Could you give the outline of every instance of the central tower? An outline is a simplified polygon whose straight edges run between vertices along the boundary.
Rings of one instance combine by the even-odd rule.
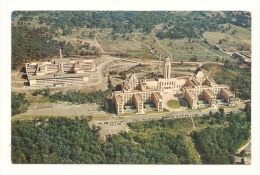
[[[171,64],[170,59],[167,55],[164,62],[164,64],[163,77],[167,79],[169,79],[171,74]]]

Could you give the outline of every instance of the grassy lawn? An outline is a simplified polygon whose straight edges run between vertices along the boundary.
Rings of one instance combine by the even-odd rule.
[[[167,102],[167,104],[170,108],[177,109],[181,107],[180,102],[176,100],[171,100]]]

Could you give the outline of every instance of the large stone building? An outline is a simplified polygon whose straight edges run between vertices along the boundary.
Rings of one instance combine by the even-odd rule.
[[[89,82],[89,77],[92,77],[95,70],[95,63],[91,60],[83,60],[79,59],[75,60],[71,60],[66,58],[62,58],[58,59],[54,59],[50,62],[34,63],[26,63],[25,67],[26,69],[27,76],[29,83],[30,86],[57,86],[80,84],[84,84]]]
[[[113,92],[113,102],[116,108],[117,114],[122,114],[126,112],[126,106],[131,105],[135,107],[135,112],[139,113],[143,113],[148,110],[147,106],[152,105],[154,110],[163,111],[163,101],[162,94],[168,92],[175,92],[182,91],[182,96],[187,102],[192,109],[196,109],[198,107],[202,107],[206,106],[213,107],[220,105],[234,105],[234,94],[230,91],[228,85],[220,85],[216,84],[213,80],[208,77],[205,77],[203,71],[198,67],[194,74],[186,77],[171,77],[171,65],[170,58],[166,57],[163,67],[163,78],[157,77],[153,79],[149,79],[143,78],[138,80],[133,72],[122,84],[122,90]],[[160,60],[159,63],[160,66]]]
[[[208,77],[205,77],[203,73],[200,68],[197,68],[194,75],[193,76],[189,76],[188,82],[186,85],[182,90],[184,96],[188,103],[191,108],[195,109],[198,107],[202,107],[206,106],[215,107],[221,105],[226,105],[233,106],[235,98],[234,94],[230,91],[228,86],[223,84],[216,84],[213,80]],[[193,103],[190,101],[191,97],[194,101],[197,101],[197,103]]]

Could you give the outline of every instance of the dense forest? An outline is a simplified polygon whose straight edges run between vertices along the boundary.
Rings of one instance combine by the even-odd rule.
[[[84,27],[89,28],[98,28],[102,29],[107,28],[112,28],[111,36],[117,33],[131,33],[137,30],[145,34],[149,34],[154,31],[156,35],[159,39],[169,38],[173,39],[192,38],[197,38],[199,34],[201,36],[206,31],[224,31],[218,25],[227,23],[246,28],[250,28],[251,24],[251,14],[248,12],[234,12],[228,11],[222,12],[226,15],[220,15],[220,13],[204,12],[195,11],[193,12],[188,12],[154,11],[70,11],[14,11],[12,14],[12,69],[16,69],[19,64],[27,61],[28,60],[46,59],[59,54],[58,50],[60,46],[65,53],[64,55],[94,55],[99,56],[100,52],[97,48],[89,47],[88,42],[84,45],[73,45],[65,40],[59,41],[53,38],[72,34],[72,30],[75,29],[79,31],[79,29]],[[154,30],[157,24],[163,24],[162,28],[158,30]]]
[[[28,106],[30,105],[30,102],[29,101],[25,99],[25,95],[27,94],[23,93],[19,93],[17,94],[16,92],[12,92],[11,95],[11,110],[12,116],[26,111]]]
[[[37,120],[21,121],[12,121],[12,162],[15,163],[75,163],[79,164],[84,163],[97,164],[194,164],[198,163],[191,154],[190,150],[184,139],[189,136],[181,134],[174,135],[171,131],[178,120],[163,120],[134,123],[129,123],[129,127],[133,131],[129,133],[122,132],[117,135],[108,136],[106,141],[101,141],[98,136],[98,131],[102,128],[92,125],[91,129],[88,125],[88,120],[84,118],[75,117],[75,119],[70,119],[63,117],[56,118],[52,117],[47,120],[43,117]],[[230,164],[234,163],[234,155],[236,150],[250,138],[250,123],[251,117],[250,105],[244,109],[245,112],[227,115],[221,110],[217,113],[201,117],[202,121],[207,121],[211,123],[209,127],[199,131],[195,131],[190,134],[196,149],[201,156],[202,163],[207,164]],[[145,129],[154,129],[154,132],[147,134]],[[221,127],[216,127],[218,123],[222,123]],[[167,133],[164,129],[168,128]],[[142,130],[142,135],[139,130]]]
[[[160,133],[152,135],[145,139],[141,139],[141,137],[132,137],[131,134],[126,133],[122,133],[118,135],[113,135],[108,138],[106,142],[99,140],[96,128],[94,125],[92,131],[87,124],[87,120],[76,118],[75,120],[61,117],[57,118],[49,118],[48,121],[43,120],[45,119],[28,121],[16,121],[12,122],[12,163],[82,163],[98,164],[96,163],[107,164],[162,164],[187,164],[196,163],[194,159],[191,157],[188,149],[184,142],[184,139],[182,135],[175,136],[171,134]]]
[[[64,41],[60,41],[53,39],[53,31],[46,27],[32,28],[27,27],[29,26],[25,26],[12,26],[12,69],[16,69],[19,64],[28,62],[32,60],[36,60],[48,58],[59,55],[59,48],[61,48],[63,56],[79,55],[83,56],[87,55],[91,55],[100,56],[99,50],[94,47],[90,47],[88,43],[76,45],[73,45],[68,42]]]
[[[52,40],[52,35],[48,34],[49,32],[48,28],[40,27],[42,28],[37,28],[29,29],[28,27],[24,26],[13,26],[12,29],[12,69],[15,69],[20,62],[25,62],[31,60],[35,60],[49,56],[56,55],[58,54],[58,48],[59,44],[58,41]]]
[[[146,31],[148,31],[156,25],[160,23],[169,23],[168,26],[175,25],[176,20],[178,25],[183,19],[188,25],[188,21],[198,26],[203,27],[206,31],[207,27],[214,29],[214,23],[218,24],[231,23],[246,28],[251,26],[251,14],[248,12],[241,12],[225,11],[223,16],[219,13],[211,13],[211,15],[207,15],[207,11],[192,11],[188,13],[184,13],[168,11],[14,11],[12,14],[12,18],[19,18],[20,23],[25,22],[30,22],[34,17],[38,16],[39,22],[41,24],[45,23],[54,27],[59,27],[63,30],[68,28],[69,29],[76,27],[101,28],[111,28],[115,29],[117,33],[126,33],[130,31],[134,28],[142,28]],[[210,20],[215,20],[209,25],[208,25]]]
[[[214,114],[210,114],[210,116],[206,116],[202,117],[202,122],[209,121],[212,125],[216,123],[221,124],[229,123],[228,127],[220,127],[216,128],[212,127],[209,127],[201,131],[194,131],[191,135],[194,143],[197,150],[201,156],[202,162],[204,164],[234,164],[234,156],[235,152],[240,146],[244,144],[246,140],[250,137],[251,121],[251,111],[249,105],[244,109],[245,113],[239,113],[227,115],[222,110]]]

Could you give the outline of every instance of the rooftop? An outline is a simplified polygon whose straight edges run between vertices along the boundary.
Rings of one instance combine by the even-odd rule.
[[[215,96],[213,92],[210,90],[205,90],[205,91],[210,97]]]
[[[193,92],[186,90],[186,93],[192,98],[196,98],[196,97]]]
[[[53,62],[55,61],[56,63],[65,62],[70,62],[70,59],[68,58],[64,58],[60,59],[52,59],[52,63]]]
[[[155,93],[154,94],[154,95],[156,99],[157,100],[162,99],[161,95],[157,92]]]
[[[135,98],[137,102],[142,102],[142,98],[141,98],[140,94],[134,94],[134,98]]]
[[[233,94],[230,90],[226,89],[222,89],[225,93],[229,95],[233,95]]]
[[[117,103],[122,103],[122,99],[120,95],[116,95],[118,96],[115,96],[115,99]]]

